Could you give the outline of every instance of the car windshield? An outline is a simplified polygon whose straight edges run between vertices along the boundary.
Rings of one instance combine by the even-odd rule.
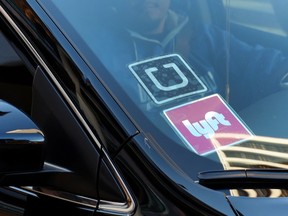
[[[288,61],[287,14],[288,2],[284,0],[91,0],[84,1],[72,0],[66,1],[60,0],[38,1],[70,42],[95,73],[110,93],[147,139],[147,145],[157,150],[159,154],[179,167],[193,179],[197,179],[197,172],[213,169],[232,170],[236,169],[259,168],[288,169]],[[233,191],[234,195],[242,195],[259,196],[265,192],[246,191]],[[276,190],[265,195],[285,196],[286,192],[282,190]],[[98,69],[100,61],[106,70]]]

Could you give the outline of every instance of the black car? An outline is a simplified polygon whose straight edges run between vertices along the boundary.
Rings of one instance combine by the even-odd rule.
[[[0,215],[254,215],[286,215],[288,211],[288,57],[287,0],[83,0],[0,0],[0,208]]]

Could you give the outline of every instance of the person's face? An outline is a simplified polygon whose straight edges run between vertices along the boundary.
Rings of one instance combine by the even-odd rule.
[[[124,5],[122,5],[125,9],[125,14],[122,14],[127,17],[127,19],[134,23],[134,27],[135,26],[137,25],[147,29],[147,30],[155,28],[165,19],[170,5],[170,0],[124,0]]]

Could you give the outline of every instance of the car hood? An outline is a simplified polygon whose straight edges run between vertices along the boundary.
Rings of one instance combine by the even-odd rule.
[[[251,215],[255,216],[256,215],[283,215],[287,214],[288,208],[288,198],[256,198],[240,197],[236,197],[228,196],[227,198],[234,209],[239,215],[243,215],[247,216]]]

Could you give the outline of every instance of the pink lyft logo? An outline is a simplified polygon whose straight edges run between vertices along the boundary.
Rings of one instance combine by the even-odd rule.
[[[252,136],[252,134],[249,130],[243,123],[226,104],[222,98],[217,94],[176,107],[164,111],[164,113],[167,118],[180,137],[184,140],[188,147],[193,149],[197,154],[206,154],[214,151],[222,147],[234,144],[236,144],[245,140]]]
[[[217,130],[219,129],[218,124],[226,125],[227,126],[231,126],[231,124],[227,119],[226,121],[224,115],[213,111],[212,111],[205,113],[205,120],[200,120],[199,122],[195,122],[191,124],[188,119],[187,119],[183,121],[182,122],[191,133],[192,134],[197,137],[204,135],[206,139],[208,139],[213,135],[214,135]]]

